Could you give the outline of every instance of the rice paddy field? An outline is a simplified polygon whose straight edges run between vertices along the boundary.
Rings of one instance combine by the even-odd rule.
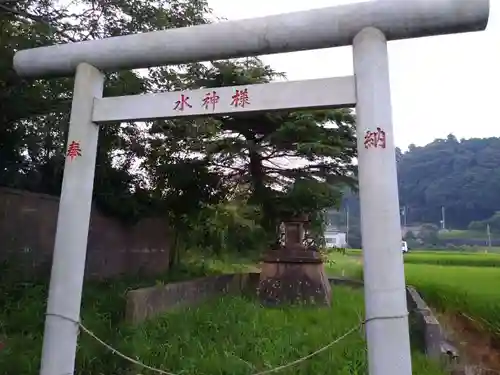
[[[467,266],[448,266],[425,264],[408,264],[405,268],[408,282],[416,287],[428,302],[434,307],[442,311],[461,315],[472,319],[476,324],[478,328],[500,339],[500,287],[500,268],[488,266],[484,267],[478,266],[473,267]]]
[[[406,280],[407,284],[415,286],[429,304],[442,312],[463,316],[474,323],[475,328],[497,340],[500,338],[500,253],[474,253],[443,251],[416,251],[404,255]],[[361,278],[362,266],[358,257],[361,257],[361,250],[350,250],[347,257],[342,258],[334,254],[334,258],[339,260],[330,267],[330,272],[335,274],[342,273]]]

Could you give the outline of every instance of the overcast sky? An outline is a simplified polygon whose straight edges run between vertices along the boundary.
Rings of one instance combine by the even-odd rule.
[[[389,53],[393,111],[396,145],[405,149],[410,144],[422,145],[452,133],[461,138],[500,136],[500,121],[499,117],[500,97],[500,0],[490,0],[491,10],[488,27],[485,32],[471,33],[389,42]],[[276,70],[287,73],[288,79],[295,80],[347,75],[353,74],[351,47],[337,48],[266,56],[262,59]],[[209,4],[217,16],[235,20],[356,2],[355,0],[316,0],[302,1],[280,0],[254,0],[247,2],[228,0],[209,0]]]

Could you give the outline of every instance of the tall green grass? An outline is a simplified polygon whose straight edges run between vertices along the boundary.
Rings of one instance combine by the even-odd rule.
[[[209,301],[200,306],[167,314],[138,326],[126,325],[123,320],[126,290],[157,283],[195,277],[214,272],[231,271],[240,266],[219,261],[207,261],[202,268],[183,268],[179,272],[157,280],[138,279],[120,280],[107,283],[85,283],[82,320],[85,325],[108,343],[134,358],[138,358],[151,365],[183,374],[196,375],[248,374],[283,364],[305,355],[327,344],[357,324],[363,317],[363,291],[339,287],[334,288],[332,308],[291,307],[270,309],[261,307],[256,301],[237,297]],[[43,283],[0,283],[0,340],[5,346],[0,352],[0,375],[36,375],[39,370],[47,285]],[[283,371],[278,374],[298,374],[367,375],[366,345],[362,331],[358,331],[316,357]],[[110,352],[83,332],[80,337],[77,358],[77,374],[113,375],[130,373],[153,374],[140,368],[130,369],[131,365]],[[423,375],[443,375],[441,369],[429,362],[419,352],[413,354],[415,373]]]
[[[150,365],[170,370],[175,373],[198,374],[224,374],[245,375],[271,368],[292,361],[308,354],[342,335],[361,321],[363,312],[363,294],[340,287],[333,296],[335,309],[299,307],[285,308],[265,308],[248,299],[235,297],[222,299],[206,303],[201,306],[165,315],[131,330],[124,345],[123,350],[138,356]],[[356,374],[365,374],[366,358],[362,331],[357,331],[329,350],[299,365],[280,372],[282,374],[311,374],[316,373],[341,375]]]
[[[325,268],[328,274],[332,276],[337,276],[349,278],[355,278],[359,277],[359,271],[361,267],[361,263],[359,259],[355,259],[355,258],[344,255],[337,252],[332,252],[328,254],[328,259],[325,263]]]
[[[150,365],[169,370],[176,373],[216,375],[223,374],[247,375],[285,364],[307,355],[334,340],[359,323],[363,316],[363,292],[337,286],[333,293],[333,308],[289,307],[271,309],[262,307],[251,300],[237,297],[220,299],[184,311],[168,314],[137,327],[127,336],[123,350],[138,356]],[[278,374],[293,375],[325,374],[336,375],[367,375],[366,346],[363,333],[360,329],[324,352],[295,366],[282,370]],[[441,370],[416,353],[414,359],[415,373],[426,375],[441,374]]]
[[[41,281],[22,282],[16,278],[16,269],[11,267],[4,267],[0,273],[0,342],[4,346],[0,352],[0,375],[22,374],[23,375],[38,374],[48,287],[48,282]],[[125,297],[128,290],[170,282],[190,279],[212,274],[247,271],[251,267],[246,261],[240,262],[234,259],[209,259],[197,258],[193,255],[185,258],[183,263],[176,270],[154,278],[141,277],[125,278],[108,282],[86,282],[83,290],[82,319],[97,335],[113,345],[119,344],[125,309]],[[100,345],[86,335],[82,335],[80,341],[77,354],[77,374],[112,374],[125,372],[127,364],[103,349]]]

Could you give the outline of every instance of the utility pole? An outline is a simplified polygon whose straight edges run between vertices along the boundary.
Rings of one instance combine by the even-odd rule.
[[[486,227],[488,240],[488,246],[490,249],[492,245],[491,244],[491,237],[490,224],[488,223]]]
[[[407,206],[403,206],[401,212],[401,214],[403,218],[403,224],[404,232],[406,231],[407,223]]]
[[[441,226],[443,230],[446,229],[445,220],[445,208],[443,205],[441,208],[441,215],[442,217],[441,222]]]
[[[349,208],[347,205],[346,210],[346,240],[347,246],[349,243]]]

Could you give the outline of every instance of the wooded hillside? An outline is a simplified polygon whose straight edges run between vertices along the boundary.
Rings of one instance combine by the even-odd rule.
[[[500,138],[457,140],[455,136],[450,135],[445,139],[437,139],[421,148],[411,144],[406,152],[396,149],[398,168],[399,189],[401,210],[406,212],[406,221],[407,225],[429,223],[439,225],[443,206],[445,209],[446,225],[447,229],[460,229],[485,230],[486,224],[490,224],[492,233],[500,229],[500,224],[496,225],[500,209]],[[342,203],[342,210],[349,209],[351,230],[355,231],[359,224],[359,200],[354,193],[346,193]],[[343,225],[344,218],[338,222]],[[345,212],[339,216],[344,217]]]
[[[447,227],[456,229],[467,228],[470,222],[490,218],[500,207],[500,138],[457,140],[452,134],[445,139],[438,139],[423,147],[410,146],[408,151],[404,153],[398,153],[398,169],[400,200],[402,206],[407,206],[407,223],[426,222],[439,223],[441,216],[441,207],[445,207]]]

